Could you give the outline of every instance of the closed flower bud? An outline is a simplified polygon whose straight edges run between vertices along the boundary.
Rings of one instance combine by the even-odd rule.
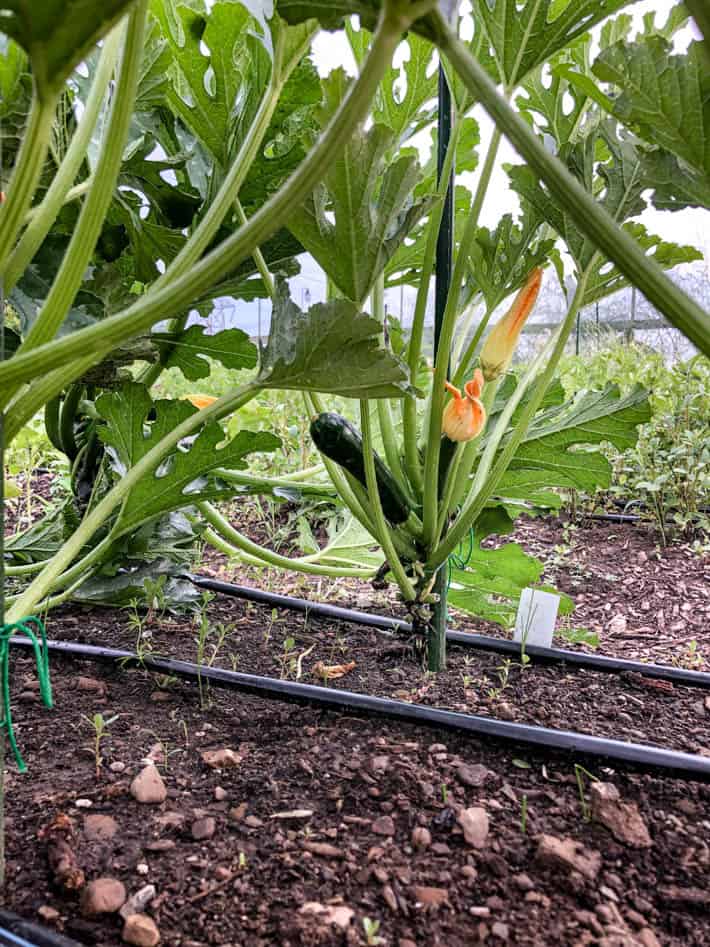
[[[483,376],[480,369],[476,369],[473,379],[465,385],[463,394],[456,388],[447,382],[446,387],[453,397],[445,407],[442,420],[442,431],[451,441],[460,442],[470,441],[481,433],[485,425],[486,419],[486,412],[480,398],[484,382]]]
[[[496,324],[489,334],[481,352],[480,359],[481,368],[486,381],[493,380],[506,371],[509,365],[516,347],[520,333],[536,301],[542,281],[543,270],[537,267],[530,275],[505,316]]]

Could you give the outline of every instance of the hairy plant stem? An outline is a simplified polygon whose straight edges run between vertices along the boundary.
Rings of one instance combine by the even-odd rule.
[[[438,489],[439,449],[442,427],[442,416],[446,397],[445,384],[447,378],[451,346],[457,318],[460,290],[467,267],[470,247],[475,235],[478,221],[495,163],[501,135],[496,127],[493,133],[478,183],[467,225],[458,250],[443,317],[430,397],[427,443],[425,458],[423,506],[424,540],[431,547],[435,540],[438,523]]]
[[[29,222],[23,235],[8,262],[5,277],[5,289],[8,293],[16,284],[33,258],[52,226],[62,206],[69,198],[71,188],[82,164],[86,158],[86,152],[103,105],[107,89],[117,61],[125,28],[124,23],[114,28],[105,40],[83,113],[63,160],[42,202],[28,214]],[[86,190],[86,182],[82,182],[79,188]]]
[[[152,475],[157,467],[182,439],[192,434],[203,425],[238,410],[256,395],[259,389],[255,383],[251,382],[223,396],[208,407],[188,417],[164,437],[142,457],[87,515],[74,533],[12,606],[7,621],[17,621],[24,615],[31,614],[36,605],[50,593],[58,579],[99,529],[109,520],[116,508],[127,499],[133,487],[145,477]]]
[[[434,10],[431,15],[436,19],[441,35],[440,48],[470,92],[482,105],[501,131],[545,184],[554,200],[562,207],[582,233],[595,244],[644,295],[655,306],[705,354],[710,356],[710,316],[668,278],[659,265],[649,258],[633,238],[619,227],[612,218],[576,180],[556,157],[550,154],[535,133],[499,93],[495,85],[448,24],[439,11]]]
[[[461,358],[452,383],[458,387],[463,385],[467,376],[471,370],[478,345],[494,311],[493,309],[487,309],[480,321],[469,344],[466,349]]]
[[[309,561],[301,557],[291,558],[280,555],[254,542],[233,527],[210,503],[200,502],[197,506],[205,521],[210,524],[212,536],[205,534],[205,538],[209,540],[215,537],[223,541],[217,546],[228,555],[237,556],[247,563],[263,567],[270,566],[306,574],[333,577],[353,577],[368,578],[374,573],[373,569],[339,567],[323,565]]]
[[[283,477],[269,477],[222,469],[217,469],[214,474],[225,481],[248,487],[254,487],[255,491],[263,492],[264,486],[271,489],[280,488],[296,490],[305,495],[321,496],[332,495],[337,492],[333,486],[325,482],[321,483],[298,480],[291,475]]]
[[[24,354],[19,353],[0,365],[0,387],[25,381],[76,359],[81,352],[93,351],[97,363],[114,347],[149,328],[156,322],[175,311],[181,311],[232,270],[284,224],[296,208],[322,177],[324,171],[345,146],[355,128],[367,117],[370,105],[399,41],[401,24],[400,17],[385,13],[381,18],[364,68],[318,142],[282,188],[238,231],[169,284],[148,293],[123,312]]]
[[[393,420],[390,400],[385,398],[376,399],[376,407],[379,427],[384,449],[387,464],[393,476],[411,500],[411,494],[407,478],[402,465],[398,440]],[[385,308],[384,299],[385,279],[383,271],[376,279],[372,293],[372,313],[383,328],[383,345],[385,334]]]
[[[15,357],[26,356],[31,350],[51,341],[61,326],[81,284],[103,225],[122,163],[123,149],[129,132],[142,61],[147,10],[147,0],[139,0],[129,18],[116,93],[112,103],[110,116],[97,165],[94,183],[84,203],[77,225],[49,293],[36,320],[27,334]],[[0,405],[5,405],[17,388],[8,385],[0,399]]]
[[[414,601],[416,594],[413,586],[406,574],[393,542],[389,526],[384,515],[382,504],[377,483],[369,408],[368,400],[360,400],[360,410],[363,445],[363,456],[368,494],[374,518],[375,536],[382,548],[396,582],[405,601]]]
[[[590,272],[596,260],[596,253],[591,264],[579,277],[575,293],[554,342],[551,354],[543,370],[539,375],[532,393],[522,410],[514,428],[499,453],[491,469],[487,470],[489,456],[491,461],[503,435],[514,409],[524,393],[526,385],[518,397],[517,388],[496,427],[496,435],[489,441],[479,466],[482,476],[477,476],[473,488],[456,521],[443,540],[432,553],[426,565],[426,571],[433,575],[464,539],[498,485],[523,439],[531,421],[541,404],[561,357],[578,313],[582,305]],[[507,421],[502,420],[507,415]]]
[[[431,213],[427,231],[427,238],[418,287],[407,355],[410,376],[414,384],[421,357],[422,343],[430,287],[435,265],[437,241],[445,205],[445,199],[454,167],[457,147],[461,132],[461,123],[455,120],[452,130],[436,195],[437,201]],[[422,496],[423,478],[418,443],[419,438],[416,395],[406,395],[403,401],[403,434],[406,471],[410,482],[418,497]]]
[[[20,148],[16,158],[14,169],[7,188],[7,199],[0,210],[0,276],[4,275],[16,238],[22,227],[40,178],[49,145],[55,113],[57,98],[41,101],[35,87],[33,94],[31,107]]]

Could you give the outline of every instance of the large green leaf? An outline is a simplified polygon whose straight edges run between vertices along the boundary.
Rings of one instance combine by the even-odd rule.
[[[426,200],[415,202],[412,195],[419,178],[419,167],[415,155],[406,154],[392,160],[390,152],[395,142],[394,132],[384,125],[375,125],[368,130],[357,130],[339,156],[325,171],[322,182],[299,210],[288,221],[289,228],[323,268],[346,297],[359,305],[364,302],[377,276],[429,205]],[[327,121],[343,97],[349,82],[343,70],[336,70],[325,81],[326,104],[322,121]]]
[[[546,62],[576,38],[607,17],[635,0],[473,0],[474,42],[490,47],[498,81],[511,90],[536,67]]]
[[[373,106],[372,114],[374,122],[386,125],[394,132],[400,142],[405,141],[436,117],[432,102],[437,96],[437,72],[432,67],[433,51],[432,44],[411,32],[406,39],[407,56],[401,68],[389,67],[378,89]],[[346,32],[357,62],[361,66],[370,43],[371,34],[361,26],[358,31],[349,20],[346,24]]]
[[[169,346],[170,356],[165,364],[167,368],[178,367],[186,379],[195,380],[208,377],[211,370],[209,359],[217,361],[229,369],[240,370],[254,368],[257,362],[257,350],[247,334],[239,329],[229,329],[210,335],[206,334],[203,326],[192,324],[175,339],[170,333],[153,333],[150,339],[159,349],[164,346]]]
[[[504,299],[522,286],[533,269],[546,264],[554,245],[554,240],[541,238],[542,219],[531,206],[523,202],[523,213],[519,223],[514,222],[512,215],[506,213],[493,231],[479,227],[470,252],[470,265],[473,284],[482,293],[489,311],[495,309]]]
[[[565,145],[560,151],[560,157],[582,185],[592,194],[601,194],[599,202],[619,224],[641,213],[647,207],[642,194],[647,185],[643,169],[644,154],[634,139],[617,135],[615,126],[606,121],[601,123],[576,142]],[[513,188],[534,208],[537,213],[548,221],[565,242],[580,271],[586,269],[596,251],[596,245],[582,234],[567,212],[553,200],[535,173],[527,166],[515,166],[509,172]],[[606,161],[599,162],[599,156],[607,153]]]
[[[259,382],[263,387],[327,392],[358,398],[400,397],[408,387],[408,371],[404,363],[385,348],[382,339],[382,327],[376,319],[363,313],[350,300],[340,299],[315,305],[304,313],[290,298],[285,281],[279,281],[273,308],[269,338],[262,354]]]
[[[649,420],[651,415],[646,391],[638,388],[622,398],[617,385],[610,385],[603,391],[582,391],[569,403],[552,407],[536,415],[495,493],[502,498],[530,500],[535,503],[558,505],[552,492],[553,488],[570,488],[590,492],[609,486],[612,471],[609,462],[602,453],[588,449],[588,445],[610,443],[620,450],[633,446],[637,438],[637,427]]]
[[[159,515],[188,506],[199,500],[217,499],[231,495],[232,487],[210,475],[215,468],[246,469],[246,457],[253,452],[269,452],[278,448],[281,442],[274,434],[241,431],[225,445],[225,435],[219,424],[210,421],[189,444],[185,442],[166,457],[152,474],[144,477],[131,491],[120,511],[117,525],[121,532],[126,532]],[[107,424],[99,428],[101,439],[108,449],[118,476],[122,476],[179,424],[197,410],[186,401],[152,401],[144,386],[131,382],[118,391],[103,393],[96,401],[97,411]],[[155,412],[155,420],[147,420]]]
[[[687,206],[710,206],[710,73],[702,44],[694,41],[684,55],[673,55],[671,42],[660,36],[651,36],[635,44],[620,42],[602,52],[594,66],[594,72],[602,80],[614,84],[621,92],[613,101],[614,114],[644,139],[663,150],[650,155],[648,163],[654,179],[652,183],[659,195],[655,205],[665,209],[677,209]],[[676,155],[675,161],[662,151]]]
[[[449,605],[483,619],[496,622],[510,628],[514,623],[521,591],[527,587],[534,586],[553,593],[557,590],[539,584],[543,568],[542,562],[527,553],[516,543],[505,543],[493,549],[481,545],[488,535],[504,535],[512,531],[513,523],[502,505],[492,505],[485,510],[476,523],[471,543],[464,543],[457,552],[458,561],[466,566],[452,566],[450,572]],[[573,608],[571,600],[562,595],[560,606],[562,613],[569,613]]]
[[[224,171],[236,149],[244,125],[248,126],[268,81],[270,69],[270,59],[262,44],[254,40],[251,17],[243,4],[222,0],[214,4],[208,14],[203,0],[194,0],[189,4],[174,0],[151,0],[151,10],[169,44],[173,59],[172,81],[168,91],[168,101],[172,109],[208,150]]]
[[[74,68],[121,17],[134,0],[57,0],[3,0],[0,12],[0,30],[15,40],[27,53],[31,61],[33,74],[40,99],[50,101],[57,94]]]
[[[649,233],[642,223],[628,220],[622,228],[627,232],[642,246],[648,256],[664,269],[671,269],[677,265],[703,259],[703,253],[696,248],[686,245],[679,245],[665,241],[660,237]],[[584,297],[583,306],[589,305],[629,285],[629,280],[619,271],[617,267],[609,262],[600,261],[588,278]]]
[[[356,14],[364,26],[371,31],[376,27],[382,7],[382,0],[276,0],[276,8],[281,17],[289,23],[300,23],[312,18],[317,20],[325,29],[336,30],[342,28],[346,18]],[[440,36],[438,25],[430,15],[426,15],[415,22],[412,27],[413,31],[435,42]],[[439,0],[438,6],[445,17],[450,20],[458,6],[458,0]]]

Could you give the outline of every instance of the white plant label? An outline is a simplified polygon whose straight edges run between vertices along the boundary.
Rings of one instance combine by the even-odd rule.
[[[513,641],[547,648],[551,647],[560,597],[552,593],[530,588],[522,590],[517,615]]]

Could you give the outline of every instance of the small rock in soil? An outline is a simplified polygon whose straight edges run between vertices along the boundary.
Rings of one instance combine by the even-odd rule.
[[[648,848],[653,844],[647,827],[635,803],[626,803],[621,800],[618,789],[612,783],[592,782],[590,789],[591,810],[593,819],[606,827],[618,841],[637,848]]]
[[[399,909],[399,907],[396,896],[393,889],[389,884],[385,884],[382,889],[382,895],[385,902],[392,912],[396,913]]]
[[[77,676],[74,682],[76,689],[86,692],[93,693],[104,696],[107,688],[105,682],[90,677],[82,676]]]
[[[118,911],[126,901],[126,891],[124,885],[118,879],[107,877],[93,880],[83,889],[81,899],[81,908],[83,915],[92,916],[104,913],[113,913]]]
[[[371,825],[371,830],[374,834],[391,837],[395,835],[395,827],[394,822],[391,816],[385,815],[373,821]]]
[[[490,774],[489,770],[481,764],[475,764],[471,765],[463,764],[457,768],[457,779],[465,786],[476,788],[481,787]]]
[[[649,928],[645,928],[638,932],[638,938],[644,947],[661,947],[661,943],[653,930]]]
[[[223,788],[219,786],[214,788],[214,794],[215,800],[219,802],[227,799],[228,795],[227,791]]]
[[[146,804],[161,804],[167,797],[167,791],[162,778],[154,764],[145,767],[133,780],[130,787],[130,792],[139,803]]]
[[[473,847],[477,849],[481,849],[485,847],[489,831],[489,819],[486,810],[481,807],[473,807],[461,810],[458,814],[457,821],[463,831],[466,842]]]
[[[191,830],[192,838],[197,841],[209,839],[214,835],[216,828],[216,820],[210,816],[198,819],[192,824]]]
[[[42,905],[37,911],[38,916],[47,924],[53,924],[60,919],[60,912],[54,908],[48,905]]]
[[[156,897],[156,889],[154,885],[150,884],[144,886],[136,892],[128,899],[120,910],[121,917],[125,920],[132,915],[142,914],[147,906]]]
[[[344,930],[350,926],[355,912],[345,905],[324,905],[318,902],[306,902],[300,909],[300,914],[311,915],[316,917],[326,926],[334,925]]]
[[[556,867],[560,867],[577,872],[591,881],[595,880],[600,870],[602,861],[600,853],[594,850],[586,849],[582,844],[571,838],[561,838],[544,834],[539,839],[536,857],[541,864]]]
[[[618,635],[626,633],[627,627],[627,620],[625,616],[621,614],[617,614],[610,619],[607,628],[609,634],[614,635]]]
[[[116,834],[119,827],[115,819],[109,815],[92,814],[86,816],[84,820],[84,833],[89,840],[96,841],[102,841],[112,839]]]
[[[437,910],[443,905],[448,903],[448,893],[447,889],[425,886],[414,886],[414,894],[416,901],[425,907],[433,910]]]
[[[75,801],[74,805],[78,808],[82,809],[86,809],[91,808],[93,804],[92,800],[84,798],[80,798]]]
[[[243,756],[233,750],[227,748],[205,751],[200,755],[204,763],[211,768],[216,769],[233,768],[239,766],[243,760]]]
[[[112,772],[116,773],[120,773],[124,772],[126,768],[126,764],[121,761],[115,761],[110,764],[109,768]]]
[[[247,803],[243,801],[239,806],[233,807],[229,810],[228,816],[231,821],[239,822],[243,820],[246,814],[247,810]]]
[[[492,924],[491,929],[491,933],[496,937],[502,940],[508,940],[509,936],[509,928],[507,924],[497,921]]]
[[[263,821],[254,815],[248,815],[244,820],[244,822],[248,827],[253,828],[260,828],[264,825]]]
[[[682,887],[675,885],[670,885],[659,889],[659,893],[664,901],[696,907],[710,907],[710,891],[695,887]]]
[[[160,933],[154,921],[146,915],[142,914],[135,914],[126,918],[122,934],[122,939],[127,943],[139,947],[156,947],[160,940]]]
[[[429,848],[432,841],[431,834],[427,828],[420,826],[416,826],[412,832],[412,844],[415,849],[423,851]]]
[[[314,815],[313,810],[309,809],[295,809],[276,813],[275,813],[270,816],[271,819],[284,820],[286,821],[308,819]]]
[[[322,857],[340,859],[344,857],[344,852],[335,846],[324,842],[303,841],[302,847],[307,851]]]

